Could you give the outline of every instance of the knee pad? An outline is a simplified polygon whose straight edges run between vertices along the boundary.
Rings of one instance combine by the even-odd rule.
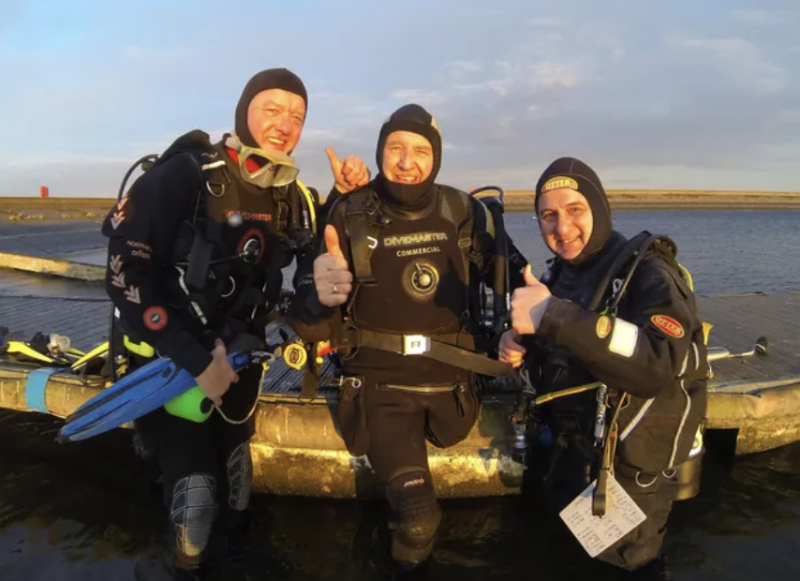
[[[253,472],[253,468],[250,445],[249,441],[241,444],[234,449],[227,458],[226,465],[227,476],[229,487],[228,503],[230,508],[236,511],[244,511],[248,507],[250,498]]]
[[[192,474],[178,480],[173,487],[171,507],[171,520],[174,530],[176,548],[178,555],[192,561],[199,561],[200,556],[208,544],[211,534],[212,526],[217,514],[216,489],[216,482],[214,478],[205,474]]]
[[[406,471],[392,478],[387,485],[387,497],[395,515],[395,521],[392,525],[392,554],[395,560],[417,562],[424,560],[430,553],[442,516],[441,510],[436,500],[430,473],[426,470],[416,469]]]

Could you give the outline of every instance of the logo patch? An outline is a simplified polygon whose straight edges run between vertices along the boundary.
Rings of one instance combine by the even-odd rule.
[[[448,241],[447,233],[443,232],[423,232],[404,235],[399,235],[389,236],[383,239],[385,247],[412,246],[444,241]]]
[[[143,318],[144,323],[147,328],[153,331],[158,331],[162,329],[166,326],[168,320],[168,316],[164,308],[160,307],[150,307],[145,312]]]
[[[672,318],[664,315],[655,315],[651,317],[651,322],[659,329],[667,335],[675,338],[679,338],[683,337],[685,333],[683,328],[679,322]]]
[[[294,343],[287,346],[284,350],[283,357],[287,364],[287,365],[296,370],[300,370],[305,366],[307,359],[307,353],[305,349],[301,344]]]
[[[601,339],[605,339],[609,334],[611,330],[612,326],[610,318],[606,316],[601,316],[598,320],[596,326],[596,332],[597,336]]]
[[[228,210],[225,215],[229,221],[233,218],[235,222],[238,220],[234,217],[237,215],[241,218],[236,225],[241,225],[241,219],[250,221],[271,222],[273,221],[273,215],[269,213],[255,213],[243,211],[241,212],[237,212],[233,210]]]
[[[550,179],[542,186],[542,194],[556,189],[567,188],[578,191],[578,184],[574,179],[562,176],[558,176]]]

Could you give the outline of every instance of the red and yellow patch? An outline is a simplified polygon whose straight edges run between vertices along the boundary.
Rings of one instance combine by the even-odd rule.
[[[557,177],[550,178],[542,187],[541,193],[545,193],[556,189],[567,188],[578,191],[578,184],[574,179],[562,176],[555,176]]]
[[[606,316],[601,316],[598,320],[596,326],[596,332],[597,336],[601,339],[605,339],[610,333],[612,326],[610,318]]]
[[[168,317],[167,313],[163,307],[150,307],[144,312],[143,321],[147,328],[153,331],[158,331],[162,329],[167,325]]]
[[[663,315],[655,315],[651,317],[651,322],[660,330],[667,335],[676,338],[680,338],[684,336],[685,332],[681,324],[673,318]]]

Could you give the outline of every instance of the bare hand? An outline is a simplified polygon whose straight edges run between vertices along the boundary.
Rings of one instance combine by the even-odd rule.
[[[334,176],[336,189],[341,193],[348,193],[360,187],[367,185],[370,180],[370,173],[365,163],[361,158],[354,155],[347,156],[344,160],[340,161],[334,151],[329,146],[325,150],[329,160],[332,172]]]
[[[519,343],[522,339],[515,330],[511,329],[501,335],[499,347],[499,361],[510,364],[515,369],[521,366],[527,349]]]
[[[320,304],[330,307],[339,306],[345,303],[352,289],[353,276],[349,269],[348,264],[340,247],[338,234],[334,226],[328,224],[325,230],[325,241],[327,252],[316,258],[314,262],[314,279]]]
[[[198,386],[205,395],[217,406],[222,406],[222,396],[229,390],[231,383],[237,383],[239,378],[229,363],[225,346],[221,339],[215,340],[215,348],[212,352],[213,360],[208,366],[196,379]]]
[[[524,275],[526,286],[515,290],[512,296],[511,309],[512,328],[520,335],[529,334],[535,334],[547,309],[551,298],[551,294],[547,286],[538,281],[533,274],[530,265],[525,268]]]

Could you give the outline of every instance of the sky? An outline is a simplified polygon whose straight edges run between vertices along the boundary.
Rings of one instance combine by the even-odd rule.
[[[435,115],[443,134],[444,152],[438,181],[466,189],[489,184],[511,189],[531,189],[548,163],[564,154],[581,158],[596,169],[607,188],[706,189],[800,191],[800,3],[796,0],[601,0],[409,0],[271,1],[141,0],[126,2],[82,0],[0,0],[0,195],[37,195],[40,185],[48,185],[51,196],[115,196],[125,170],[142,155],[163,151],[174,139],[195,128],[217,137],[232,129],[236,102],[250,76],[265,68],[287,66],[303,79],[309,93],[308,114],[296,157],[304,182],[326,193],[333,182],[324,149],[330,145],[339,155],[358,154],[376,172],[375,149],[380,125],[399,106],[415,101]]]

